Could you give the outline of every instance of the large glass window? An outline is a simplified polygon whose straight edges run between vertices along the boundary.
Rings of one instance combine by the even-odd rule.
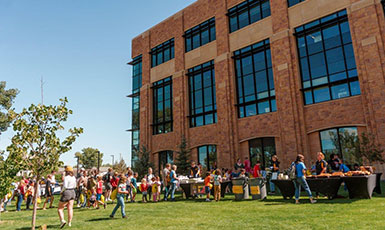
[[[154,67],[170,60],[174,58],[174,38],[171,39],[151,49],[151,53],[150,51],[151,57],[151,67]]]
[[[159,171],[159,175],[162,175],[162,173],[161,173],[167,163],[173,164],[173,151],[168,150],[166,151],[159,152],[159,168],[158,166]]]
[[[131,137],[132,143],[131,147],[132,151],[132,162],[133,166],[138,159],[139,159],[139,155],[138,157],[137,152],[139,149],[139,142],[140,130],[139,132],[140,124],[140,96],[139,92],[142,85],[142,55],[138,55],[140,56],[135,57],[131,63],[129,63],[133,66],[132,85],[132,93],[130,96],[132,99],[132,126],[131,131],[130,129],[132,135]]]
[[[186,31],[184,35],[185,39],[185,43],[186,47],[185,48],[186,52],[188,52],[199,47],[204,45],[212,41],[216,40],[215,19],[216,18],[212,18]]]
[[[205,145],[207,146],[202,146],[198,148],[198,162],[201,164],[204,171],[208,171],[213,169],[216,167],[217,159],[217,150],[216,145]]]
[[[349,139],[343,137],[352,136],[357,136],[357,127],[344,127],[340,128],[337,128],[325,130],[320,132],[320,137],[322,152],[326,155],[326,159],[329,159],[331,154],[337,154],[340,158],[344,160],[344,163],[352,165],[355,163],[354,160],[355,159],[350,151],[353,146],[348,141]]]
[[[190,69],[189,69],[187,74],[189,78],[190,112],[190,127],[196,127],[216,123],[217,119],[216,102],[215,77],[214,62],[212,61],[208,62]]]
[[[172,103],[172,77],[168,77],[168,78],[161,80],[157,82],[153,83],[153,135],[167,133],[172,131],[173,129]]]
[[[276,111],[275,89],[273,75],[269,40],[265,40],[255,44],[234,52],[235,68],[236,71],[239,115],[240,118]]]
[[[295,5],[301,2],[306,1],[304,0],[288,0],[288,7],[294,6]]]
[[[360,90],[354,54],[346,10],[344,10],[296,28],[296,33],[301,72],[304,101],[306,105],[316,103],[343,98],[360,94]]]
[[[246,26],[258,21],[271,15],[270,6],[270,0],[247,0],[236,6],[229,9],[227,14],[229,18],[230,33],[238,30]]]
[[[275,143],[275,139],[272,137],[269,137],[265,138],[260,138],[254,139],[249,141],[249,150],[251,165],[254,166],[258,161],[261,163],[262,169],[264,169],[270,167],[270,165],[271,157],[276,154]]]

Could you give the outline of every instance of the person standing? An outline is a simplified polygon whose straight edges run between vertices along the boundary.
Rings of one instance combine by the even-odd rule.
[[[279,167],[280,163],[278,159],[277,155],[273,155],[271,161],[271,166],[272,174],[270,178],[269,185],[270,183],[270,194],[275,194],[275,184],[270,181],[273,179],[277,179],[278,177],[279,171]]]
[[[245,168],[244,163],[243,165],[240,158],[238,158],[237,161],[234,166],[235,170],[236,170],[240,169]]]
[[[76,179],[74,175],[73,168],[70,166],[66,166],[63,183],[63,188],[61,193],[61,197],[59,203],[58,210],[58,214],[60,219],[61,225],[60,223],[60,228],[63,228],[67,223],[64,218],[64,208],[67,207],[68,215],[68,226],[71,226],[72,222],[73,214],[73,206],[76,195],[75,191],[76,187]]]
[[[217,169],[219,170],[216,170],[214,177],[214,197],[215,201],[220,201],[221,195],[221,185],[222,181],[221,170]]]
[[[170,173],[170,178],[171,186],[170,191],[171,189],[171,201],[175,201],[175,193],[177,186],[177,184],[179,180],[179,178],[178,178],[176,173],[177,167],[178,166],[174,165],[173,164],[172,169]]]
[[[164,191],[164,200],[167,200],[169,191],[171,185],[170,180],[170,176],[171,164],[169,163],[168,162],[165,166],[165,167],[162,172],[163,187]]]
[[[326,173],[327,169],[327,165],[328,165],[326,161],[324,159],[325,157],[323,153],[322,152],[318,152],[317,155],[317,160],[315,164],[315,169],[316,175],[319,175],[323,173]]]
[[[17,190],[17,204],[16,208],[17,206],[16,212],[21,211],[21,206],[24,199],[25,193],[25,181],[23,180],[22,179],[19,183]]]
[[[110,201],[111,201],[110,197],[112,192],[112,187],[111,182],[113,175],[113,169],[111,168],[109,168],[107,173],[104,176],[103,181],[104,179],[105,193],[105,202]]]
[[[301,190],[301,186],[304,188],[308,195],[310,200],[310,203],[316,203],[316,200],[313,199],[311,190],[310,189],[307,183],[305,175],[306,169],[306,167],[304,163],[304,159],[305,159],[303,155],[299,154],[297,157],[295,163],[294,161],[296,173],[296,178],[293,182],[295,187],[295,203],[298,204],[300,203],[299,200]]]
[[[244,164],[245,169],[248,174],[251,174],[252,172],[251,163],[248,157],[245,157]]]
[[[149,197],[149,201],[151,201],[152,191],[152,178],[154,177],[153,173],[153,169],[151,168],[152,167],[148,168],[148,175],[147,173],[146,177],[148,188],[148,192],[147,190]]]
[[[191,164],[190,174],[190,178],[198,178],[200,173],[199,167],[197,166],[195,161],[192,161]]]

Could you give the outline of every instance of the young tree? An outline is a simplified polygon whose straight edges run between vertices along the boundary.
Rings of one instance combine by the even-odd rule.
[[[124,160],[125,159],[120,159],[120,161],[119,162],[114,164],[113,166],[113,170],[115,170],[117,172],[121,173],[125,172],[125,171],[127,168],[127,166]]]
[[[144,177],[147,173],[148,168],[152,167],[153,169],[153,165],[150,161],[150,151],[144,146],[142,146],[138,152],[139,160],[135,162],[134,168],[133,168],[135,172],[138,172],[138,176],[140,177]]]
[[[90,169],[98,166],[98,153],[99,155],[99,162],[100,166],[102,165],[102,161],[103,155],[99,150],[94,148],[89,147],[81,150],[81,154],[80,152],[75,153],[75,157],[79,157],[79,164],[81,164],[83,168]]]
[[[183,175],[188,175],[191,161],[190,156],[190,152],[192,151],[188,148],[187,141],[185,137],[186,136],[182,136],[181,142],[179,146],[179,151],[177,151],[178,157],[177,155],[176,165],[177,163],[179,173]]]
[[[20,113],[11,112],[10,115],[14,119],[13,126],[14,131],[16,132],[11,141],[11,145],[7,147],[7,151],[11,154],[20,155],[20,161],[25,169],[31,170],[36,179],[35,187],[35,191],[37,191],[39,183],[43,175],[47,174],[60,164],[59,158],[62,154],[71,150],[71,146],[79,135],[83,132],[83,128],[73,128],[69,129],[69,135],[62,141],[58,136],[59,132],[64,130],[63,124],[73,112],[67,108],[68,99],[60,99],[60,105],[56,106],[36,105],[32,104],[30,107],[25,109]],[[34,230],[36,225],[37,195],[35,192],[33,199],[32,229]]]
[[[384,163],[385,163],[385,162],[384,158],[382,154],[384,151],[381,147],[375,140],[375,138],[373,134],[362,133],[360,138],[357,144],[357,149],[361,157],[362,158],[363,158],[365,162],[363,163],[368,163],[371,165],[375,162]]]
[[[6,86],[6,82],[2,81],[0,83],[0,134],[6,131],[9,126],[11,122],[11,119],[9,119],[8,110],[12,108],[11,107],[15,98],[19,91],[16,89],[10,89],[6,90],[5,88]]]

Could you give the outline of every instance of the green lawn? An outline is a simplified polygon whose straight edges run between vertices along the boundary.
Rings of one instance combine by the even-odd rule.
[[[265,201],[256,201],[250,200],[238,202],[233,201],[233,196],[228,195],[222,202],[203,202],[203,199],[185,201],[180,199],[176,202],[145,203],[126,204],[126,211],[129,219],[122,219],[119,211],[113,220],[108,218],[114,205],[108,205],[107,210],[81,209],[75,209],[75,217],[71,229],[82,229],[87,230],[98,229],[178,229],[300,229],[385,229],[385,197],[376,195],[370,200],[357,200],[341,199],[329,200],[322,198],[315,204],[309,204],[308,199],[303,199],[301,205],[295,205],[292,200],[284,200],[279,196],[271,196]],[[9,212],[1,214],[0,230],[29,229],[32,211],[14,212],[15,208],[13,205],[8,208]],[[38,210],[37,225],[47,224],[49,229],[57,229],[59,225],[56,209],[45,210]],[[382,187],[385,192],[385,184],[383,183]]]

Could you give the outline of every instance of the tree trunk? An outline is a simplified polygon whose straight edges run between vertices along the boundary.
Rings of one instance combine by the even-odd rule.
[[[38,187],[40,180],[39,176],[38,175],[36,182],[34,186],[34,191],[33,202],[33,206],[32,223],[32,228],[30,229],[35,230],[36,223],[37,207],[37,197],[39,190],[38,192]]]
[[[1,210],[1,206],[2,207],[4,203],[4,199],[1,199],[0,202],[0,208]],[[0,210],[0,221],[1,223],[1,213],[2,213]],[[4,211],[4,210],[3,209],[3,211]]]

